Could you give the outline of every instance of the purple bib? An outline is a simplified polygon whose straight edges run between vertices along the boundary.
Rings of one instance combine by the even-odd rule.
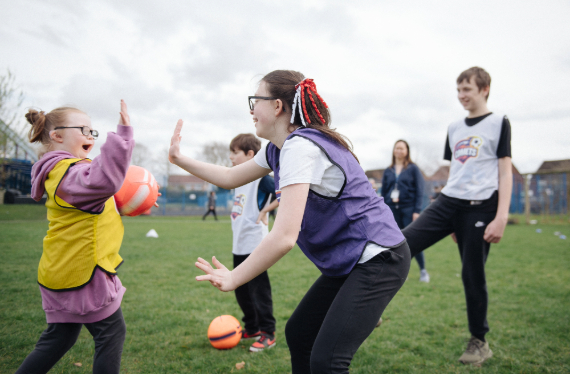
[[[338,166],[345,176],[345,183],[336,197],[325,197],[309,189],[309,193],[297,243],[304,253],[319,269],[325,276],[342,276],[348,274],[358,261],[366,245],[370,242],[386,247],[396,247],[403,243],[405,239],[395,221],[392,213],[381,197],[376,195],[360,165],[349,151],[318,130],[305,128],[300,128],[289,135],[285,141],[295,136],[306,138],[317,145],[334,165]],[[267,162],[274,172],[275,188],[280,198],[279,159],[280,149],[270,142],[266,149]]]

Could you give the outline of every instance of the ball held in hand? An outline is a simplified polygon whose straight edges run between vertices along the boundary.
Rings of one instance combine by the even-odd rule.
[[[128,170],[123,184],[120,190],[114,195],[117,207],[121,215],[132,216],[137,216],[147,211],[153,206],[157,199],[158,195],[158,185],[155,179],[151,173],[142,167],[131,165]]]

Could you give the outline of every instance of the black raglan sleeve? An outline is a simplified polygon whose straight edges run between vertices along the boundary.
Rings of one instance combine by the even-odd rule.
[[[446,139],[446,143],[444,153],[444,159],[450,161],[452,160],[452,152],[450,147],[449,138],[449,134],[448,132]]]
[[[510,121],[506,115],[503,119],[500,137],[498,145],[496,154],[498,158],[512,157],[511,152],[511,128]]]

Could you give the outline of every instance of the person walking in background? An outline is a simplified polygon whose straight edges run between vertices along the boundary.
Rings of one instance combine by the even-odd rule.
[[[216,195],[214,191],[211,191],[208,200],[208,210],[204,215],[202,219],[205,220],[206,217],[211,213],[213,213],[214,216],[216,221],[218,220],[217,217],[215,209],[216,207]]]
[[[424,180],[421,172],[417,166],[411,161],[408,142],[399,139],[395,144],[393,149],[392,162],[389,168],[384,171],[382,181],[381,194],[385,201],[392,211],[395,219],[400,229],[402,229],[419,217],[422,208],[424,185]],[[424,255],[421,251],[415,257],[420,268],[420,281],[428,283],[430,281],[430,277],[425,267],[425,260]]]

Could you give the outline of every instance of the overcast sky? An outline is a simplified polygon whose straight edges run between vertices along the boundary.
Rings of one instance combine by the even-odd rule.
[[[387,167],[393,145],[397,139],[409,140],[413,159],[426,168],[441,161],[448,123],[466,115],[456,98],[456,78],[460,72],[475,65],[485,68],[493,77],[488,107],[495,113],[508,114],[512,127],[513,162],[521,172],[534,172],[544,160],[570,158],[570,3],[566,1],[381,1],[193,1],[150,0],[96,1],[0,0],[0,75],[10,69],[25,94],[24,107],[34,106],[47,111],[61,105],[74,105],[90,114],[94,128],[103,133],[98,143],[105,141],[105,133],[116,128],[120,98],[128,103],[137,142],[146,145],[157,158],[167,147],[177,119],[184,118],[183,153],[196,156],[203,144],[213,141],[229,142],[237,133],[256,132],[247,105],[247,97],[255,92],[260,77],[275,69],[294,69],[315,80],[319,92],[331,109],[333,126],[351,139],[364,170]]]

